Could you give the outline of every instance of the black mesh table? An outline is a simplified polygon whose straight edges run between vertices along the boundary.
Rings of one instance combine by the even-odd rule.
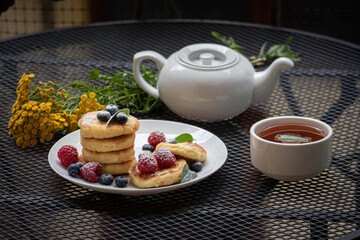
[[[237,23],[212,21],[150,21],[146,22],[114,22],[55,30],[22,36],[0,41],[1,104],[0,159],[0,238],[5,239],[238,239],[325,239],[352,238],[359,235],[360,223],[360,148],[359,144],[360,128],[360,99],[359,94],[360,46],[323,36],[285,29]],[[266,40],[271,45],[284,42],[289,36],[293,36],[292,49],[301,53],[302,60],[292,69],[282,73],[275,91],[267,102],[253,106],[240,115],[230,120],[217,123],[201,123],[182,119],[165,108],[138,117],[142,119],[161,119],[187,123],[206,129],[221,138],[228,148],[228,158],[224,166],[210,177],[190,187],[170,192],[147,196],[133,197],[92,191],[73,184],[58,176],[48,165],[47,155],[51,147],[61,136],[57,136],[51,141],[24,150],[16,146],[15,140],[8,136],[8,121],[11,115],[11,107],[16,99],[16,86],[23,73],[34,73],[39,80],[70,81],[87,78],[89,71],[98,67],[102,73],[113,74],[120,70],[131,70],[133,54],[145,50],[154,50],[166,56],[187,45],[200,42],[217,42],[211,35],[211,31],[234,37],[240,45],[245,46],[245,55],[255,55]],[[322,120],[331,125],[334,130],[332,165],[317,177],[297,182],[284,182],[271,179],[262,174],[251,165],[249,145],[249,130],[252,124],[264,118],[283,115],[305,116]]]

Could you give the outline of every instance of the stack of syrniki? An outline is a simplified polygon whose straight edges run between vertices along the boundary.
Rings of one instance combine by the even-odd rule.
[[[134,146],[135,138],[135,133],[139,127],[139,122],[134,116],[129,116],[127,121],[125,124],[121,124],[114,122],[106,126],[106,122],[102,122],[97,119],[97,111],[94,112],[90,112],[86,114],[79,120],[78,124],[80,128],[80,137],[82,148],[83,146],[82,153],[84,161],[89,162],[97,162],[101,164],[104,173],[114,174],[115,175],[128,173],[129,168],[136,163]]]

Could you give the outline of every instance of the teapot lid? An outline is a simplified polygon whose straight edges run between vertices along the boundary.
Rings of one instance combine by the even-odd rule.
[[[227,67],[236,63],[239,58],[239,54],[233,50],[227,47],[221,45],[215,44],[195,44],[184,47],[180,50],[177,55],[180,61],[181,62],[187,65],[198,68],[212,69],[217,68],[222,68]]]

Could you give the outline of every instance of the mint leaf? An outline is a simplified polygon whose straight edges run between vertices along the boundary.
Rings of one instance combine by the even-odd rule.
[[[296,143],[297,142],[311,142],[311,139],[307,138],[305,138],[293,135],[289,135],[283,134],[285,135],[279,135],[275,138],[279,141],[286,142]]]
[[[122,109],[118,110],[115,114],[111,116],[109,120],[107,122],[105,126],[107,127],[109,123],[113,120],[118,113],[123,112],[128,116],[129,116],[130,112],[131,111],[127,108]]]
[[[118,113],[120,112],[124,112],[128,117],[130,114],[130,110],[127,108],[125,108],[120,110],[119,109]]]
[[[182,134],[176,137],[175,138],[178,143],[187,142],[192,142],[194,140],[191,134],[185,133],[183,134]]]
[[[181,176],[181,180],[180,182],[182,183],[187,182],[196,178],[197,177],[197,173],[193,171],[192,172],[189,168],[189,165],[187,164],[185,164],[183,168]]]

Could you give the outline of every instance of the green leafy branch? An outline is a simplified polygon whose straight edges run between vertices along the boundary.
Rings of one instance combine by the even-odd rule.
[[[293,52],[290,48],[290,44],[292,40],[292,37],[289,37],[284,44],[278,44],[271,46],[266,52],[267,42],[262,45],[257,56],[249,56],[248,58],[253,66],[256,67],[263,65],[267,60],[280,57],[286,57],[290,59],[295,62],[297,62],[301,60],[298,53]],[[245,56],[241,51],[245,48],[239,45],[238,45],[232,37],[223,36],[216,32],[211,32],[212,36],[223,43],[230,48],[236,51]]]
[[[100,74],[99,69],[91,70],[87,80],[95,80],[101,82],[100,86],[96,86],[90,82],[80,81],[73,81],[68,88],[69,89],[86,93],[94,92],[99,103],[104,105],[111,104],[115,104],[121,108],[129,108],[132,114],[139,114],[151,111],[161,105],[161,99],[153,97],[144,92],[136,82],[133,73],[127,71],[119,72],[112,76],[108,74]],[[157,74],[153,73],[151,69],[147,69],[143,66],[142,71],[143,78],[151,85],[154,86],[156,85]]]

